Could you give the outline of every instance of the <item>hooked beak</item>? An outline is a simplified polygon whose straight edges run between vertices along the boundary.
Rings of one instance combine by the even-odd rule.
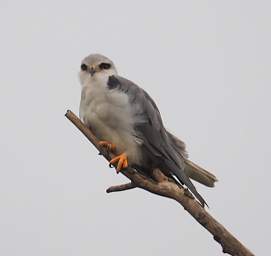
[[[96,71],[94,66],[92,66],[89,70],[89,72],[91,75],[92,77],[94,75]]]

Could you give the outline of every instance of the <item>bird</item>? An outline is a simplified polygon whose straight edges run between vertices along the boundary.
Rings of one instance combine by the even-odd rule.
[[[209,187],[213,187],[217,179],[213,174],[190,161],[186,149],[185,143],[166,129],[163,123],[161,115],[156,104],[146,91],[131,81],[121,76],[119,76],[115,65],[112,60],[105,56],[100,54],[90,54],[82,60],[79,73],[79,78],[81,85],[81,98],[79,111],[79,115],[84,124],[91,129],[99,141],[99,145],[114,153],[117,156],[110,160],[110,165],[115,165],[117,173],[125,170],[128,166],[135,169],[148,177],[152,177],[151,169],[158,168],[168,177],[172,178],[177,184],[185,185],[190,192],[194,195],[203,207],[207,204],[203,197],[200,195],[191,179]]]

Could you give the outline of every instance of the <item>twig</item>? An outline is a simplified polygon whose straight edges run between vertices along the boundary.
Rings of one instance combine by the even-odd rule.
[[[137,187],[134,183],[130,182],[129,183],[118,185],[113,186],[109,187],[106,191],[108,193],[114,192],[118,192],[132,189]]]
[[[128,167],[126,170],[121,172],[124,175],[131,180],[132,184],[138,187],[155,194],[173,199],[180,203],[184,208],[187,211],[191,214],[193,218],[211,233],[216,241],[221,244],[223,252],[235,256],[253,256],[253,254],[225,228],[217,221],[192,197],[187,192],[184,188],[171,181],[158,169],[154,170],[154,175],[158,182],[157,182],[142,175],[133,169]],[[65,116],[75,125],[102,154],[108,161],[115,155],[109,154],[99,147],[98,140],[95,136],[80,120],[74,113],[68,110]],[[111,191],[117,188],[125,188],[129,187],[127,183],[116,187],[111,187]]]

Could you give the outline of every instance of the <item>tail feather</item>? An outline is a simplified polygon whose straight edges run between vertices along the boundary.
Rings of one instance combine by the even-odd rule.
[[[187,159],[185,159],[185,166],[184,171],[188,177],[200,183],[209,187],[213,187],[215,186],[215,182],[219,181],[218,180],[215,175],[202,168],[191,161]]]
[[[184,159],[185,165],[184,170],[187,176],[192,179],[200,183],[209,187],[214,187],[216,181],[218,181],[216,177],[216,176],[197,165],[188,159],[188,155],[186,150],[185,143],[169,132],[167,130],[167,133],[171,141],[173,146],[178,154]]]

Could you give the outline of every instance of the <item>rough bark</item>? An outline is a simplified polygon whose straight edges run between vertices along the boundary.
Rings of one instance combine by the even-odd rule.
[[[235,256],[250,256],[254,255],[221,224],[208,213],[198,202],[188,190],[170,180],[158,169],[153,170],[153,175],[155,180],[146,177],[131,168],[128,168],[120,173],[124,175],[132,181],[130,183],[111,187],[107,189],[107,193],[131,189],[137,187],[161,196],[173,199],[182,205],[186,211],[188,211],[193,218],[212,234],[213,237],[222,247],[223,252]],[[111,153],[109,153],[99,146],[98,140],[88,127],[87,128],[75,114],[69,110],[68,110],[65,116],[77,127],[108,161],[115,156]]]

